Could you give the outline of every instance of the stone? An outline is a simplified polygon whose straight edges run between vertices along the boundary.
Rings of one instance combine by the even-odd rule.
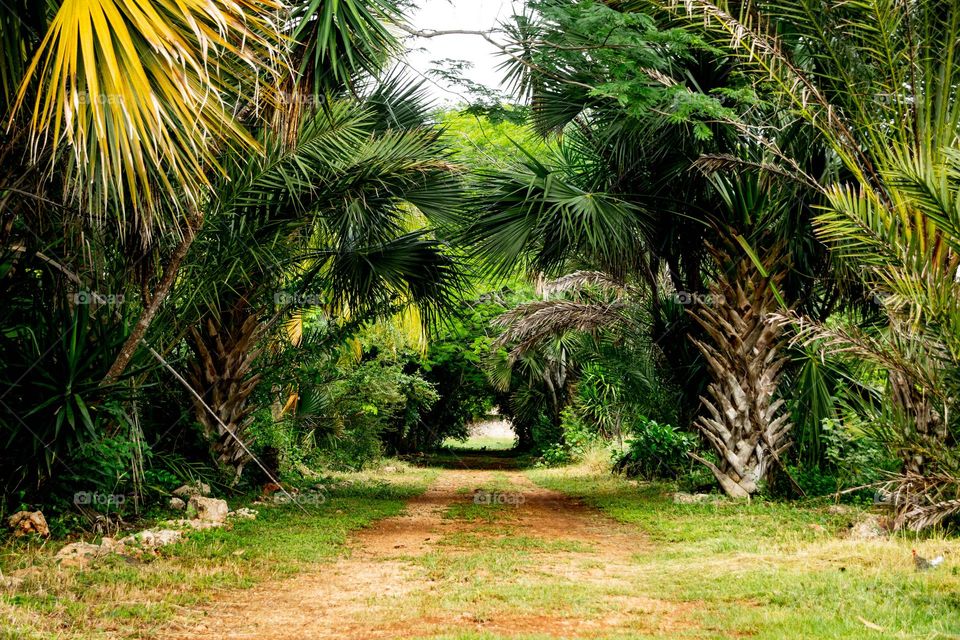
[[[31,534],[35,534],[44,537],[49,537],[50,532],[44,516],[41,511],[30,512],[26,511],[21,511],[12,515],[8,520],[8,525],[13,531],[13,537],[20,537]]]
[[[55,555],[55,559],[59,562],[61,566],[85,566],[94,559],[106,553],[99,545],[83,542],[69,543],[65,546]]]
[[[178,497],[171,497],[168,503],[169,507],[174,510],[182,511],[186,510],[187,505],[185,501]]]
[[[213,498],[208,498],[200,496],[191,496],[188,505],[188,510],[192,508],[196,513],[196,518],[201,521],[221,523],[225,522],[229,509],[225,500]]]
[[[256,510],[244,507],[228,513],[227,517],[232,519],[255,520],[258,514]]]
[[[162,522],[163,525],[169,527],[178,527],[186,529],[200,530],[204,530],[222,527],[224,526],[224,522],[216,522],[204,521],[196,519],[174,519],[172,520],[167,520]]]
[[[182,531],[167,529],[161,530],[145,530],[124,538],[116,544],[124,546],[128,545],[140,547],[146,549],[154,549],[175,543],[181,539],[182,535]]]
[[[174,496],[182,499],[197,496],[209,496],[211,490],[209,485],[198,481],[197,483],[185,484],[173,491]]]
[[[887,537],[888,531],[883,519],[879,516],[873,515],[869,515],[851,526],[848,536],[850,540],[873,540]]]
[[[832,504],[827,509],[827,513],[834,515],[846,515],[851,514],[852,510],[849,506],[841,504]]]
[[[7,589],[12,591],[17,590],[27,579],[38,577],[42,574],[40,567],[36,566],[32,566],[13,571],[6,575],[0,575],[0,588]]]

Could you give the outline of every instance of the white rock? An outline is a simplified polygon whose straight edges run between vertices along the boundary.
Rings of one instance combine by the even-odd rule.
[[[225,523],[203,521],[196,519],[191,520],[185,519],[164,520],[161,524],[167,527],[178,527],[183,529],[204,530],[223,527]]]
[[[244,507],[228,513],[227,518],[234,519],[255,520],[259,511]]]
[[[209,485],[205,483],[199,482],[197,483],[185,484],[173,491],[174,496],[181,498],[189,498],[195,496],[208,496],[211,490]]]
[[[225,500],[198,496],[191,496],[187,507],[195,511],[197,519],[203,521],[221,523],[225,522],[229,509]]]
[[[853,540],[870,540],[888,537],[888,530],[883,526],[883,522],[879,516],[873,515],[868,515],[867,517],[853,525],[849,532],[848,537]]]
[[[716,496],[709,494],[692,494],[681,492],[675,492],[672,497],[675,504],[692,504],[711,503],[716,501]]]
[[[186,509],[187,504],[184,500],[178,497],[171,497],[168,504],[171,509],[182,511]]]

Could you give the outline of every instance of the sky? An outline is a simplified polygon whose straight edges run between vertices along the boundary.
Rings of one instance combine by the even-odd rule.
[[[408,50],[405,60],[411,71],[424,75],[435,66],[431,61],[445,59],[467,60],[474,66],[463,74],[474,81],[492,88],[499,88],[501,73],[494,68],[504,59],[497,55],[497,49],[480,37],[472,35],[444,35],[430,38],[407,38],[405,42]],[[429,29],[440,30],[463,29],[484,31],[496,27],[499,20],[508,19],[514,12],[513,5],[519,10],[523,3],[516,0],[418,0],[419,8],[410,15],[410,24],[416,30]],[[452,104],[465,101],[456,90],[438,79],[428,84],[433,98],[441,104]]]

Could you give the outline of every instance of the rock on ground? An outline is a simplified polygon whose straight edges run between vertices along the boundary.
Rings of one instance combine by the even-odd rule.
[[[208,496],[211,491],[209,484],[198,482],[196,483],[186,484],[173,491],[173,495],[181,499],[196,496]]]
[[[13,537],[21,537],[30,534],[36,534],[42,537],[49,537],[50,532],[44,516],[41,511],[30,512],[26,511],[20,511],[11,516],[8,520],[8,525],[13,531]]]
[[[117,546],[135,545],[147,549],[154,549],[171,544],[180,540],[182,536],[182,531],[167,529],[161,530],[145,530],[135,534],[125,537],[116,543]]]
[[[711,503],[717,501],[717,496],[710,494],[692,494],[681,492],[677,492],[672,495],[673,501],[676,504],[692,504]]]
[[[76,542],[65,545],[54,557],[59,562],[61,566],[83,566],[87,564],[92,560],[108,552],[99,545],[83,542]]]
[[[869,540],[887,537],[888,533],[888,528],[885,524],[884,519],[876,515],[869,515],[860,521],[852,525],[849,532],[848,537],[853,540]]]
[[[248,508],[244,507],[228,513],[227,517],[232,519],[236,519],[255,520],[258,514],[258,511]]]
[[[191,496],[188,505],[188,509],[195,510],[197,519],[203,521],[221,523],[225,522],[229,509],[225,500],[198,496]]]

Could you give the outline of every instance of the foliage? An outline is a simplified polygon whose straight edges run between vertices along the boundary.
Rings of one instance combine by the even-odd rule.
[[[577,407],[571,405],[563,409],[561,413],[561,425],[562,437],[559,442],[550,443],[543,447],[537,464],[541,466],[556,466],[581,460],[586,454],[590,448],[604,442],[604,438],[600,437],[594,427],[584,422],[578,414]]]
[[[436,121],[443,127],[445,136],[451,148],[455,150],[454,158],[472,172],[502,168],[523,158],[523,149],[538,155],[544,149],[544,144],[525,124],[508,121],[494,121],[487,117],[474,115],[460,111],[449,110],[439,113]]]
[[[283,49],[275,15],[281,4],[273,2],[159,2],[149,7],[127,0],[100,0],[95,2],[66,1],[49,3],[40,29],[43,39],[37,42],[38,31],[26,30],[14,58],[4,63],[5,78],[18,73],[20,86],[13,106],[14,116],[26,115],[33,150],[49,145],[52,158],[65,147],[76,200],[98,212],[128,217],[146,240],[155,221],[177,226],[178,214],[161,221],[159,215],[193,210],[200,204],[219,150],[255,147],[255,141],[236,113],[274,100],[271,88],[281,74]],[[5,4],[3,13],[17,20],[19,11]],[[24,12],[34,19],[44,12]]]
[[[956,173],[960,104],[953,89],[960,72],[955,55],[958,41],[960,8],[956,3],[805,3],[787,5],[698,1],[662,5],[718,42],[726,41],[755,86],[769,86],[772,94],[795,112],[842,164],[846,174],[827,181],[791,172],[823,195],[826,207],[816,221],[818,233],[838,261],[878,300],[887,324],[881,331],[855,325],[828,326],[819,318],[788,316],[781,319],[799,331],[798,343],[841,352],[871,362],[888,372],[882,415],[887,444],[904,462],[898,491],[898,526],[923,526],[936,522],[938,504],[944,517],[956,511],[960,481],[954,474],[956,411],[960,313],[957,277],[958,225]],[[793,155],[771,143],[770,149],[789,166]]]
[[[820,465],[800,464],[789,467],[787,471],[807,497],[811,497],[837,494],[852,489],[863,487],[862,491],[843,494],[846,499],[857,499],[872,502],[879,488],[900,466],[883,443],[860,430],[846,426],[838,420],[828,418],[820,428],[825,464]]]
[[[695,450],[696,441],[693,436],[679,431],[673,426],[642,418],[633,427],[628,436],[627,448],[622,452],[615,452],[614,470],[630,476],[638,476],[648,480],[676,478],[690,469],[691,463],[690,453]]]
[[[467,428],[470,423],[485,418],[497,403],[498,397],[483,368],[483,364],[489,357],[493,338],[490,323],[509,303],[509,293],[501,291],[483,295],[472,301],[466,302],[443,323],[431,337],[422,368],[422,376],[434,385],[439,395],[438,401],[423,418],[423,423],[429,430],[429,438],[420,439],[420,448],[431,449],[448,437],[462,439],[467,436]]]

